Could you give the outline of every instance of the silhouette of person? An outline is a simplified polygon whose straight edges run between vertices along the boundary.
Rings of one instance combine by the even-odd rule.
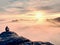
[[[6,26],[5,31],[8,32],[9,32],[9,30],[8,26]]]

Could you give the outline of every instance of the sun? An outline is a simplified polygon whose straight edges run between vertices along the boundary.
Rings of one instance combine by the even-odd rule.
[[[43,12],[38,11],[34,12],[34,18],[37,19],[38,24],[39,23],[43,23],[45,20],[45,16],[44,12]]]
[[[40,20],[44,18],[44,13],[39,11],[35,12],[34,11],[34,15],[36,19]]]
[[[43,14],[39,12],[36,12],[35,14],[35,18],[39,19],[43,17]]]
[[[46,17],[46,13],[43,11],[33,11],[28,13],[27,14],[27,15],[30,14],[29,16],[32,17],[29,19],[32,19],[36,22],[34,23],[40,24],[44,22]]]

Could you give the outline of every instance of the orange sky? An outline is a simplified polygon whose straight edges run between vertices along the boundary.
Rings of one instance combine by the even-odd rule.
[[[34,16],[37,16],[38,14],[35,15],[29,15],[27,14],[27,16],[24,15],[1,15],[1,17],[0,17],[0,34],[1,32],[4,31],[5,26],[9,26],[9,27],[11,31],[13,31],[16,32],[18,35],[23,36],[33,41],[49,41],[49,42],[55,43],[56,45],[59,45],[60,44],[59,42],[60,42],[59,38],[60,38],[59,33],[60,33],[59,29],[60,30],[60,28],[56,26],[55,28],[55,25],[53,23],[46,21],[46,19],[49,19],[45,17],[48,17],[48,15],[46,15],[46,16],[44,15],[39,18],[38,18]],[[49,17],[52,18],[52,16],[55,17],[55,16],[52,15],[52,16]],[[35,14],[34,12],[32,14]],[[42,23],[41,23],[41,20],[42,20]],[[43,16],[45,16],[44,18]],[[16,20],[18,20],[16,21]],[[36,12],[37,13],[37,12]],[[42,19],[41,19],[42,18]]]
[[[16,32],[18,35],[23,36],[33,41],[48,41],[54,43],[56,45],[60,45],[60,30],[59,32],[60,28],[60,19],[59,21],[60,17],[60,0],[0,0],[0,33],[3,32],[5,27],[8,26],[9,26],[10,30]],[[59,17],[59,19],[55,19],[58,18]]]

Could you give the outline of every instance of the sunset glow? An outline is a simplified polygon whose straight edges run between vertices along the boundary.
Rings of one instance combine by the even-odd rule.
[[[37,12],[34,12],[34,18],[37,19],[37,23],[42,23],[46,20],[46,16],[44,12],[39,11],[35,11]]]
[[[43,18],[43,13],[39,12],[35,12],[35,18],[39,19],[38,20],[42,18]]]
[[[60,0],[0,0],[0,33],[3,32],[5,27],[7,26],[11,29],[10,30],[15,32],[20,36],[26,37],[31,40],[34,41],[47,41],[51,42],[56,45],[60,45]]]

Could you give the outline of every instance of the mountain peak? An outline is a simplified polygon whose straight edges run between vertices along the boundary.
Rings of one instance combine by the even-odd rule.
[[[0,45],[23,45],[21,44],[26,45],[54,45],[49,42],[40,42],[39,41],[35,42],[37,41],[33,42],[30,40],[24,37],[17,35],[16,33],[9,30],[8,26],[6,26],[5,31],[0,34]]]

